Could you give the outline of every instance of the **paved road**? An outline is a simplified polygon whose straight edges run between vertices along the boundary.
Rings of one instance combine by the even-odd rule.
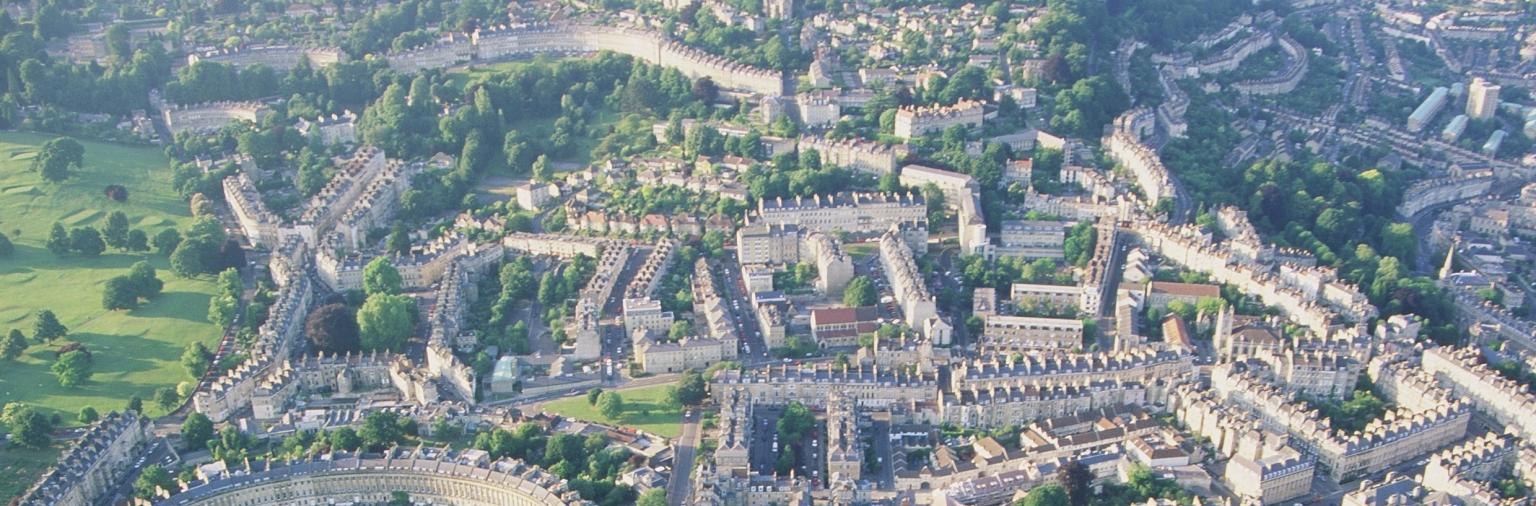
[[[738,361],[747,365],[771,361],[769,350],[762,337],[760,324],[753,309],[750,295],[747,291],[739,268],[731,268],[740,264],[734,261],[728,263],[722,268],[713,269],[720,275],[717,286],[721,289],[723,298],[730,303],[732,321],[736,327],[741,347],[738,351]],[[735,256],[735,248],[727,248],[728,254]]]
[[[691,410],[683,415],[681,434],[674,445],[673,470],[668,485],[668,503],[673,506],[681,506],[686,502],[691,493],[691,477],[696,450],[700,441],[699,418],[698,413]]]

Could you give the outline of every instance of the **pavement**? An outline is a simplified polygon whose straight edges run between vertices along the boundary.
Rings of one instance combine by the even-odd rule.
[[[699,428],[700,417],[698,412],[689,410],[684,413],[682,420],[682,430],[674,445],[673,470],[668,485],[667,493],[669,505],[679,506],[684,505],[691,493],[692,488],[691,481],[696,451],[700,441],[701,432]]]
[[[160,465],[175,476],[175,467],[183,461],[168,441],[163,439],[155,440],[155,441],[129,469],[129,473],[117,482],[117,486],[111,490],[111,501],[104,504],[125,504],[132,500],[135,494],[134,483],[138,478],[139,474],[150,465]]]
[[[732,302],[731,312],[741,344],[738,360],[745,365],[752,365],[772,361],[768,348],[763,340],[759,323],[751,306],[750,299],[739,269],[726,267],[715,270],[722,276],[720,285],[723,289],[722,297]],[[735,249],[727,249],[729,255],[735,255]],[[726,265],[740,265],[737,261]]]

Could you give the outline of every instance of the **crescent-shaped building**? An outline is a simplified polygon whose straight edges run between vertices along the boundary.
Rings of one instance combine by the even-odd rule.
[[[785,95],[787,87],[783,73],[776,70],[745,65],[669,40],[659,33],[643,29],[572,22],[549,23],[491,27],[412,50],[392,53],[385,56],[391,68],[406,73],[467,63],[499,61],[521,56],[544,54],[586,54],[608,51],[627,55],[649,63],[677,69],[691,79],[710,78],[720,87],[771,96]]]
[[[564,479],[521,461],[508,459],[491,461],[485,452],[476,450],[449,451],[433,448],[419,448],[377,453],[321,455],[309,460],[286,463],[252,462],[243,469],[230,469],[202,475],[203,480],[186,485],[182,491],[156,502],[165,505],[235,506],[276,504],[315,505],[350,503],[385,503],[394,492],[407,492],[414,501],[469,506],[591,506]]]

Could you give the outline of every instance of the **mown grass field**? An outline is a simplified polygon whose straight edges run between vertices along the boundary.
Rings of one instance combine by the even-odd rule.
[[[101,411],[121,409],[133,394],[148,399],[155,389],[191,379],[178,362],[185,345],[197,340],[213,346],[217,341],[218,329],[206,321],[207,304],[214,287],[210,279],[181,279],[170,272],[168,261],[157,255],[109,251],[97,258],[57,257],[43,247],[49,230],[56,220],[67,226],[101,226],[110,212],[120,210],[127,214],[133,227],[142,229],[151,237],[163,228],[184,226],[191,218],[186,205],[171,188],[169,163],[156,148],[85,142],[85,167],[63,183],[46,183],[28,168],[37,146],[52,137],[46,135],[0,132],[0,227],[16,244],[16,253],[0,260],[0,333],[18,327],[31,337],[34,312],[50,308],[70,330],[70,335],[49,346],[34,342],[19,362],[0,364],[0,404],[19,401],[59,414],[71,425],[79,408],[90,405]],[[101,287],[107,279],[127,272],[131,264],[149,258],[166,284],[163,295],[131,311],[107,311],[101,308]],[[75,388],[60,387],[49,369],[57,346],[69,341],[83,342],[95,355],[94,374],[86,385]],[[109,184],[121,184],[129,190],[128,202],[119,203],[106,198],[102,189]],[[153,416],[159,409],[146,406]]]
[[[18,327],[31,338],[34,311],[51,308],[71,333],[50,346],[33,342],[19,361],[0,363],[0,404],[21,401],[60,417],[64,426],[75,425],[79,408],[91,405],[101,412],[122,409],[133,395],[144,397],[150,415],[161,414],[149,399],[155,389],[191,380],[178,361],[184,346],[196,340],[215,346],[219,330],[206,321],[206,311],[213,284],[211,279],[181,279],[170,273],[168,262],[163,257],[110,250],[98,258],[56,257],[43,247],[50,228],[56,220],[67,226],[101,226],[110,212],[120,210],[127,214],[133,227],[143,229],[150,237],[165,227],[183,227],[191,218],[187,206],[171,188],[169,163],[157,148],[85,142],[85,167],[63,183],[47,183],[28,168],[38,146],[53,136],[0,131],[0,228],[16,245],[15,254],[0,259],[0,333]],[[165,283],[164,295],[131,311],[106,311],[101,308],[101,287],[107,279],[127,272],[132,263],[148,258],[156,267]],[[63,445],[37,450],[0,447],[0,500],[18,496],[57,459]],[[83,342],[94,354],[94,374],[86,385],[74,388],[61,387],[49,369],[58,346],[71,341]],[[121,184],[129,190],[128,202],[118,203],[105,197],[103,190],[107,184]]]
[[[630,427],[670,438],[677,438],[681,433],[681,409],[668,406],[667,392],[670,385],[665,384],[631,389],[613,390],[620,394],[625,403],[625,410],[619,419],[609,419],[601,415],[595,406],[589,405],[584,395],[550,402],[543,405],[543,410],[569,418],[603,423],[617,426]]]

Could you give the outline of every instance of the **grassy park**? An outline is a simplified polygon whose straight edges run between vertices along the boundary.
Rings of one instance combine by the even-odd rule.
[[[625,406],[624,412],[619,419],[609,419],[601,415],[596,407],[588,404],[585,396],[577,396],[549,402],[543,405],[544,411],[570,418],[632,428],[671,438],[678,437],[681,433],[681,408],[669,405],[667,395],[670,385],[665,384],[638,388],[613,390],[621,395]]]
[[[21,401],[61,416],[66,425],[73,424],[79,408],[90,405],[102,412],[123,408],[132,394],[143,397],[152,416],[160,410],[147,401],[155,389],[191,380],[178,361],[184,347],[195,340],[215,345],[219,330],[205,320],[208,302],[213,286],[211,279],[183,279],[172,274],[165,258],[149,253],[126,253],[112,248],[95,259],[75,256],[57,257],[44,248],[49,229],[56,220],[68,227],[103,225],[109,212],[121,210],[128,216],[132,227],[144,230],[151,237],[165,227],[184,227],[191,219],[187,204],[172,190],[169,164],[159,149],[83,141],[85,166],[62,183],[48,183],[28,168],[38,146],[53,136],[26,133],[0,132],[0,228],[16,245],[15,254],[0,259],[0,333],[17,327],[31,337],[34,311],[50,308],[69,329],[69,335],[49,345],[33,342],[18,362],[0,365],[0,404]],[[165,282],[163,295],[130,311],[106,311],[101,306],[102,284],[112,277],[126,273],[133,262],[148,258]],[[49,369],[57,347],[71,341],[83,342],[95,355],[93,375],[85,385],[74,388],[61,387]],[[102,191],[107,184],[120,184],[129,190],[128,201],[120,203],[107,198]]]

